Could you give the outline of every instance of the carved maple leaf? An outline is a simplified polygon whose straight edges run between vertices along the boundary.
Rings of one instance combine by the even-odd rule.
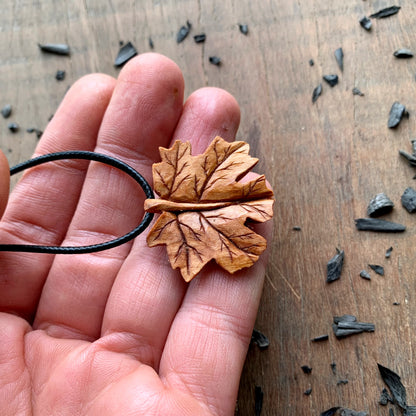
[[[153,165],[153,173],[154,189],[161,199],[146,199],[145,204],[145,211],[162,213],[147,236],[147,242],[150,247],[165,243],[172,268],[179,268],[185,281],[190,281],[209,261],[214,260],[227,271],[231,273],[254,264],[266,247],[266,240],[246,225],[248,219],[258,222],[263,222],[271,219],[273,212],[273,191],[267,187],[264,174],[248,182],[239,182],[253,167],[259,160],[249,156],[249,145],[242,141],[229,143],[217,136],[204,153],[196,156],[191,156],[191,144],[177,141],[170,149],[160,148],[161,162]]]

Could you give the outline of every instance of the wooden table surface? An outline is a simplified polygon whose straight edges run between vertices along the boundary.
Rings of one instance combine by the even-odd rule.
[[[398,149],[411,150],[410,140],[416,136],[416,59],[398,60],[392,53],[399,48],[416,49],[415,29],[416,6],[413,0],[353,0],[349,1],[331,0],[211,0],[152,0],[17,1],[3,1],[0,16],[0,106],[12,103],[13,113],[9,120],[0,119],[0,146],[12,164],[30,157],[37,143],[36,135],[27,133],[26,128],[35,127],[43,130],[71,83],[85,74],[98,71],[116,76],[119,71],[113,64],[121,41],[131,41],[141,53],[151,50],[147,38],[152,37],[155,51],[166,55],[178,63],[184,72],[187,95],[202,86],[219,86],[236,96],[242,110],[242,120],[238,138],[250,142],[252,154],[261,158],[257,170],[266,173],[276,193],[275,229],[262,301],[256,325],[270,340],[269,349],[250,348],[242,377],[236,415],[254,415],[254,386],[260,386],[264,392],[263,415],[316,415],[333,406],[341,406],[375,415],[389,415],[388,407],[381,407],[378,402],[383,383],[377,370],[377,362],[397,372],[406,386],[409,404],[416,404],[416,376],[412,360],[416,353],[416,299],[415,218],[401,206],[400,197],[406,188],[414,185],[414,170],[398,156]],[[406,224],[408,230],[401,234],[385,234],[356,231],[354,219],[366,216],[366,208],[371,197],[384,191],[396,205],[386,218]],[[334,315],[353,314],[361,321],[374,323],[377,330],[338,340],[330,327]],[[326,284],[326,263],[336,252],[336,247],[345,251],[345,262],[340,280]],[[372,31],[367,32],[357,23],[361,17],[394,4],[402,7],[398,15],[373,21]],[[395,100],[404,104],[411,115],[394,130],[387,127],[388,111]],[[38,42],[68,43],[73,51],[70,58],[42,54],[37,47]],[[178,45],[175,39],[178,30],[188,19],[192,24],[192,35],[205,31],[207,38],[204,44],[196,44],[191,37]],[[358,275],[370,263],[385,266],[384,277],[371,272],[371,282]],[[338,74],[340,83],[332,88],[321,80],[324,74]],[[340,72],[333,52],[340,47],[344,50],[344,70]],[[322,96],[312,105],[312,90],[320,83],[324,84]],[[13,134],[6,128],[9,121],[20,123],[20,131]],[[213,54],[222,58],[222,66],[214,66],[207,60]],[[57,69],[66,70],[66,80],[59,82],[54,77]],[[328,341],[313,343],[310,338],[329,333]],[[249,32],[246,37],[239,30],[239,23],[248,23]],[[313,368],[309,376],[301,371],[302,364]],[[359,88],[365,96],[352,95],[353,87]],[[385,252],[392,245],[392,256],[386,260]],[[313,388],[310,396],[303,395],[307,388]],[[336,363],[335,373],[330,363]]]

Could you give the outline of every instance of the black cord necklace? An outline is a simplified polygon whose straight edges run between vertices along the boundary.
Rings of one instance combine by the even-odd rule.
[[[65,151],[63,152],[51,153],[34,158],[21,163],[15,166],[10,169],[10,176],[32,167],[56,160],[71,159],[80,159],[96,161],[109,165],[124,172],[136,181],[142,188],[147,198],[154,198],[154,194],[150,186],[140,173],[124,162],[120,160],[110,156],[98,153],[86,151]],[[48,246],[36,245],[14,244],[0,244],[0,251],[26,252],[60,254],[77,254],[97,252],[109,249],[123,244],[135,238],[145,230],[153,218],[153,214],[146,212],[140,224],[135,228],[121,237],[102,243],[85,246]]]

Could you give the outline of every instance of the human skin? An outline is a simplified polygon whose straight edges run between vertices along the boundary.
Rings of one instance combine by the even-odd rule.
[[[171,270],[164,247],[147,248],[145,232],[131,242],[104,252],[79,255],[60,255],[0,252],[0,415],[62,416],[87,415],[172,415],[233,415],[239,382],[261,295],[267,257],[266,251],[254,266],[231,275],[211,263],[187,285],[176,270]],[[194,154],[202,153],[216,135],[234,141],[240,118],[239,105],[229,93],[215,88],[203,88],[193,93],[183,103],[184,81],[179,67],[167,58],[156,54],[143,54],[128,62],[121,71],[117,80],[102,74],[87,75],[76,82],[68,92],[40,140],[35,155],[66,150],[88,150],[107,154],[123,160],[139,171],[151,183],[151,164],[159,159],[158,146],[168,147],[177,139],[191,141]],[[135,227],[143,215],[143,194],[138,186],[124,174],[105,165],[71,160],[48,163],[27,171],[12,193],[0,224],[0,243],[59,245],[85,245],[111,239]],[[8,192],[8,167],[4,155],[0,155],[0,208],[5,209]],[[260,226],[255,230],[270,239],[271,221]]]

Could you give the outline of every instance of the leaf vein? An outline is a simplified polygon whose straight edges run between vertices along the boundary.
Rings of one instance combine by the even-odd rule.
[[[231,146],[229,146],[227,150],[224,151],[224,157],[223,157],[220,162],[219,152],[217,148],[218,144],[218,142],[217,141],[214,145],[213,150],[215,155],[216,161],[216,165],[212,171],[208,174],[207,174],[203,183],[201,187],[200,192],[198,196],[198,202],[200,202],[205,191],[205,189],[210,180],[214,174],[214,173],[218,171],[218,169],[223,169],[219,166],[223,163],[234,153],[239,149],[232,151],[231,150]]]

